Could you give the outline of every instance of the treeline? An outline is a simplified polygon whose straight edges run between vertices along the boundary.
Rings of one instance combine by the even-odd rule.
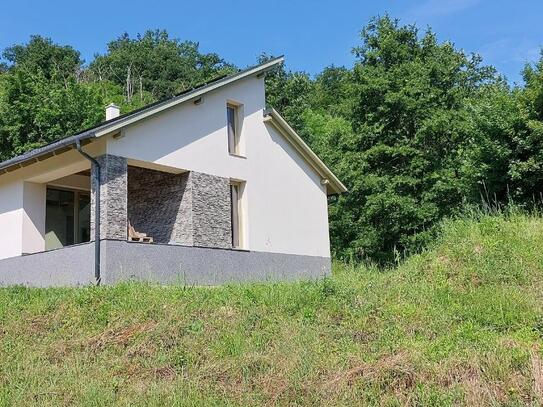
[[[349,194],[331,198],[330,215],[332,246],[336,256],[385,262],[399,255],[420,249],[434,237],[439,220],[460,211],[467,205],[539,205],[543,199],[543,59],[523,69],[524,86],[512,88],[493,67],[484,64],[479,56],[458,50],[451,42],[439,42],[432,31],[423,32],[385,16],[371,20],[361,33],[360,43],[353,51],[356,61],[353,68],[329,66],[315,77],[281,68],[267,75],[267,103],[281,112],[349,188]],[[71,47],[58,45],[45,38],[34,35],[27,44],[7,48],[3,54],[4,62],[0,67],[0,159],[5,159],[61,137],[95,125],[103,119],[104,106],[112,101],[119,104],[124,113],[221,75],[233,72],[238,68],[213,53],[201,53],[197,43],[173,39],[164,31],[149,31],[132,39],[126,34],[108,44],[107,52],[85,65],[78,51]],[[270,57],[262,54],[260,62]]]

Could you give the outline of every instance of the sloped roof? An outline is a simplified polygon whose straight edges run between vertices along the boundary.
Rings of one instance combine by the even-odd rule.
[[[249,76],[261,74],[283,62],[284,57],[282,56],[227,76],[223,76],[183,92],[171,98],[154,103],[129,113],[104,122],[92,128],[71,136],[59,140],[0,163],[0,175],[48,158],[74,148],[78,141],[83,145],[89,143],[94,139],[109,134],[138,121],[189,100],[193,100],[206,93]],[[337,194],[347,192],[347,188],[340,181],[278,113],[273,109],[268,109],[264,112],[265,120],[270,122],[292,145],[315,170],[321,176],[329,194]]]
[[[33,162],[40,161],[75,147],[75,145],[78,140],[83,144],[91,141],[91,139],[99,137],[109,133],[176,105],[195,98],[204,94],[233,82],[252,75],[259,75],[280,64],[284,61],[284,57],[280,56],[258,65],[240,71],[231,75],[220,77],[185,91],[173,97],[147,105],[129,113],[101,123],[94,127],[86,130],[75,135],[69,136],[39,148],[30,151],[0,163],[0,175],[3,173],[13,171],[23,166],[29,165]]]

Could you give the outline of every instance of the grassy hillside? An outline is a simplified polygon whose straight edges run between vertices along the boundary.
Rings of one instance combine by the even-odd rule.
[[[444,225],[444,238],[426,253],[413,257],[397,269],[383,272],[369,268],[335,265],[334,277],[315,283],[240,285],[217,288],[162,287],[130,284],[111,287],[76,289],[33,289],[13,288],[0,290],[0,405],[288,405],[540,405],[543,395],[543,290],[543,219],[519,215],[508,217],[484,217],[478,221],[455,221]]]

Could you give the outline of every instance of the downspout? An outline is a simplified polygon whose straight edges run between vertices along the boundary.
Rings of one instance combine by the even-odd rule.
[[[101,267],[100,234],[100,194],[101,168],[99,162],[93,157],[89,155],[89,154],[82,150],[80,140],[76,140],[76,147],[78,152],[85,158],[95,165],[96,171],[96,178],[97,180],[95,188],[95,216],[94,223],[95,239],[94,243],[95,247],[95,275],[96,285],[99,286],[101,282]]]

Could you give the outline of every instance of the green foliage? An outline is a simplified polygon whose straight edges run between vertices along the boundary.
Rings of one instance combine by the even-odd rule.
[[[13,156],[58,139],[63,136],[75,133],[100,121],[102,114],[103,102],[97,89],[79,81],[79,72],[82,62],[79,58],[79,53],[70,47],[56,45],[49,40],[38,37],[33,37],[27,45],[20,45],[9,48],[4,52],[4,56],[9,62],[6,72],[0,74],[0,159],[4,160]]]
[[[231,285],[213,288],[197,287],[166,287],[138,284],[70,289],[32,289],[17,287],[0,289],[0,405],[17,405],[199,405],[417,405],[456,406],[495,405],[541,405],[536,384],[540,383],[543,309],[541,298],[543,283],[543,219],[514,212],[493,217],[478,212],[474,217],[450,220],[441,225],[442,235],[429,249],[388,271],[368,266],[335,263],[332,277],[312,282]]]
[[[47,79],[62,78],[69,78],[80,70],[83,62],[80,57],[80,53],[70,46],[61,46],[53,43],[50,39],[39,36],[31,36],[30,41],[24,45],[19,44],[5,49],[2,55],[8,62],[8,66],[14,66],[23,67],[31,73],[35,74],[40,73]]]
[[[89,67],[96,81],[110,81],[122,87],[126,100],[129,104],[135,96],[143,103],[147,102],[147,93],[154,100],[170,97],[195,85],[221,75],[234,72],[235,67],[227,63],[215,53],[204,54],[200,53],[198,43],[188,41],[182,42],[177,39],[171,39],[166,31],[157,30],[146,32],[133,39],[126,33],[108,44],[108,53],[96,57]]]
[[[350,193],[337,201],[339,219],[331,218],[334,234],[341,236],[343,253],[351,256],[387,260],[391,259],[394,252],[416,248],[436,222],[472,197],[474,187],[467,180],[473,167],[464,154],[479,142],[469,122],[468,104],[483,86],[494,86],[498,81],[492,69],[481,65],[478,56],[468,56],[458,51],[449,43],[438,43],[434,34],[428,31],[420,37],[415,26],[403,26],[388,17],[372,20],[362,32],[362,45],[354,50],[358,60],[353,70],[353,109],[347,115],[352,125],[351,140],[336,140],[348,154],[342,154],[340,159],[349,161],[337,171],[350,181]],[[355,234],[347,232],[344,227],[356,230]]]
[[[517,91],[515,95],[519,101],[520,111],[518,116],[521,123],[519,130],[513,139],[514,154],[510,166],[509,173],[514,183],[514,194],[524,200],[535,200],[543,203],[542,189],[543,183],[543,60],[543,53],[536,64],[526,66],[523,72],[525,87]]]
[[[283,65],[271,69],[266,76],[266,92],[267,104],[280,112],[290,125],[297,129],[303,128],[303,124],[301,118],[302,114],[309,106],[308,96],[312,88],[312,83],[307,73],[287,71]],[[258,63],[264,63],[274,57],[264,54],[260,56]]]
[[[542,202],[543,128],[543,61],[524,70],[526,88],[512,90],[493,68],[482,64],[481,58],[458,50],[449,42],[440,43],[430,29],[421,34],[415,26],[405,26],[387,16],[372,20],[361,32],[361,45],[355,48],[356,63],[352,69],[329,67],[303,88],[288,92],[295,84],[294,74],[281,71],[279,87],[269,86],[269,102],[281,106],[298,131],[349,188],[349,194],[330,199],[330,218],[332,246],[336,256],[347,258],[369,258],[381,262],[389,262],[403,254],[419,250],[436,236],[436,223],[470,204],[503,206],[513,200],[518,204],[533,206],[534,201]]]

